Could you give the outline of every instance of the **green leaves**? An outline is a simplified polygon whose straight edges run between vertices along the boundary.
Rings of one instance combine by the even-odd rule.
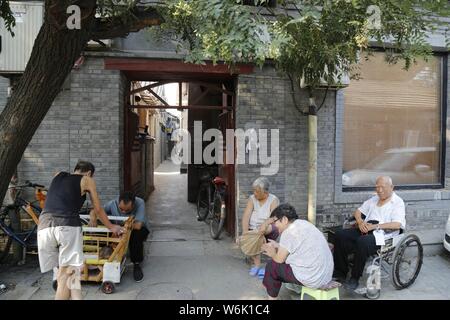
[[[262,64],[268,56],[271,38],[267,21],[252,11],[250,7],[242,5],[240,1],[226,0],[195,1],[169,0],[167,9],[163,10],[166,23],[162,25],[162,31],[172,35],[172,39],[177,39],[180,44],[187,43],[190,50],[186,60],[192,62],[198,62],[205,59],[211,60],[215,63],[220,60],[232,65],[241,61],[253,62]],[[262,4],[265,1],[257,1]]]
[[[15,25],[15,19],[11,10],[9,6],[9,1],[7,0],[0,0],[0,18],[2,18],[4,22],[6,29],[14,36],[13,28]]]
[[[208,59],[214,62],[221,61],[231,64],[238,62],[251,62],[262,65],[266,59],[273,59],[280,71],[287,73],[299,83],[301,79],[313,90],[326,83],[333,85],[345,75],[354,71],[359,58],[366,52],[370,52],[370,43],[378,40],[378,45],[387,48],[387,60],[392,63],[402,60],[407,68],[414,62],[416,57],[429,55],[431,50],[426,41],[427,31],[441,22],[440,18],[448,13],[448,5],[447,1],[394,0],[279,0],[277,10],[245,6],[241,4],[267,5],[268,1],[214,0],[168,0],[165,19],[167,23],[162,26],[167,33],[171,29],[181,48],[187,42],[190,49],[186,59],[191,62],[198,62]]]
[[[387,60],[392,63],[404,61],[405,69],[409,67],[417,57],[425,57],[431,53],[431,49],[426,40],[427,32],[440,32],[446,35],[447,44],[450,48],[450,7],[448,1],[438,0],[277,0],[278,6],[275,10],[268,5],[274,1],[264,0],[166,0],[157,5],[145,1],[133,0],[97,0],[97,15],[99,19],[111,21],[121,21],[126,25],[129,20],[138,20],[136,13],[137,6],[157,7],[165,22],[152,34],[160,37],[167,37],[176,42],[179,49],[186,51],[186,61],[200,63],[206,60],[219,61],[232,65],[238,62],[250,62],[262,66],[267,59],[273,59],[280,71],[287,73],[298,80],[303,78],[312,89],[319,87],[324,80],[331,85],[344,74],[353,70],[360,56],[366,52],[370,52],[370,45],[377,41],[378,45],[387,49]],[[8,31],[14,26],[14,19],[8,5],[8,0],[0,0],[0,15],[5,20]],[[76,0],[60,0],[75,4]]]
[[[387,49],[388,61],[392,63],[403,61],[405,68],[409,68],[418,56],[425,57],[431,53],[431,46],[426,42],[427,31],[432,31],[432,27],[443,23],[442,16],[449,17],[448,10],[449,5],[447,1],[393,0],[337,0],[333,1],[281,1],[286,7],[291,6],[296,12],[292,10],[287,14],[277,17],[276,32],[289,41],[281,41],[276,60],[278,68],[282,71],[288,73],[299,82],[301,78],[313,91],[324,81],[331,85],[345,74],[354,70],[361,52],[369,51],[370,40],[378,40],[378,45]]]

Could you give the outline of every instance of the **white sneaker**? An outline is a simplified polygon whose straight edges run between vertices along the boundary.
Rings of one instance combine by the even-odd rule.
[[[367,291],[367,288],[365,287],[360,287],[358,288],[357,288],[353,291],[357,294],[362,295],[366,295]]]

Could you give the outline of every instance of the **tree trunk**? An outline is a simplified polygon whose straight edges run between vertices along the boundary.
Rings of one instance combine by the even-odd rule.
[[[25,150],[33,136],[52,104],[76,60],[80,55],[91,35],[95,19],[95,0],[82,0],[77,2],[81,9],[82,22],[80,30],[68,30],[65,23],[68,16],[57,0],[47,0],[45,4],[45,20],[35,41],[31,55],[25,70],[5,108],[0,116],[0,199],[4,198],[10,179]]]
[[[308,221],[315,225],[316,223],[316,212],[317,190],[317,125],[317,117],[315,104],[311,101],[310,105],[310,109],[308,117],[309,127],[309,159],[308,182]]]

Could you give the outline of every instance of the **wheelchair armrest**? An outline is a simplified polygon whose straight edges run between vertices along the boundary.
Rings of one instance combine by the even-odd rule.
[[[348,216],[345,218],[345,221],[356,221],[356,218],[352,215]]]
[[[348,217],[344,220],[344,222],[342,228],[344,229],[353,228],[356,224],[356,218],[354,216],[350,216]]]

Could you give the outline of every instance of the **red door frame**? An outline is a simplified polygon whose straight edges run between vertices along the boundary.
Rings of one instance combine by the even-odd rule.
[[[230,209],[227,211],[233,213],[231,218],[226,219],[225,230],[234,237],[236,234],[236,213],[235,209],[236,201],[236,190],[235,171],[236,149],[236,142],[234,138],[233,147],[234,160],[233,164],[228,164],[226,160],[227,158],[227,145],[223,150],[223,165],[220,166],[219,175],[223,177],[227,184],[227,190],[226,207]],[[219,122],[224,128],[222,134],[226,142],[226,129],[235,129],[236,99],[236,94],[231,96],[223,94],[222,104],[224,108],[223,110],[222,117],[219,116]],[[237,82],[236,80],[232,82],[233,90],[227,89],[236,93]],[[231,105],[231,109],[225,108]]]
[[[253,72],[253,65],[243,64],[237,65],[231,74],[229,67],[223,64],[217,65],[210,63],[203,65],[190,64],[177,60],[139,59],[115,58],[105,58],[105,69],[110,70],[121,70],[127,77],[127,86],[124,92],[124,138],[123,142],[124,150],[124,165],[123,169],[124,179],[124,188],[130,187],[131,181],[130,167],[131,155],[129,148],[128,124],[128,118],[127,114],[130,98],[131,80],[142,81],[170,80],[187,82],[191,81],[208,79],[210,81],[234,80],[233,96],[231,101],[232,107],[227,113],[226,124],[226,128],[235,129],[236,87],[236,75],[241,74],[249,74]],[[235,203],[236,197],[235,164],[223,164],[223,170],[225,171],[228,191],[227,206],[229,208],[230,216],[226,223],[226,229],[229,234],[234,237],[236,232],[236,218]],[[229,106],[229,101],[224,99],[223,106]]]

